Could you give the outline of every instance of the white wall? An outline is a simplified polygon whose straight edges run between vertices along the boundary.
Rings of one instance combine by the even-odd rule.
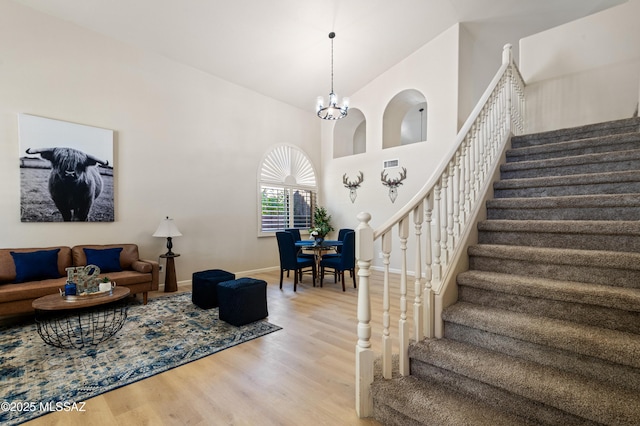
[[[457,131],[458,53],[459,25],[455,25],[361,89],[350,96],[352,106],[357,108],[365,115],[367,122],[367,146],[366,153],[334,159],[332,137],[334,123],[326,122],[322,124],[323,193],[321,201],[332,215],[335,229],[344,227],[354,228],[358,225],[356,217],[359,212],[366,211],[372,214],[372,224],[374,228],[384,222],[399,208],[410,200],[426,181],[454,141]],[[397,94],[407,89],[415,89],[425,95],[428,105],[427,142],[382,149],[383,115],[388,102]],[[388,189],[380,183],[383,159],[399,159],[400,165],[407,168],[407,178],[399,189],[397,199],[393,205],[388,196]],[[349,198],[349,190],[342,185],[342,175],[346,172],[352,181],[359,171],[364,171],[364,181],[359,189],[356,201],[352,204]],[[388,169],[389,178],[398,177],[399,169]]]
[[[629,0],[627,3],[523,39],[520,43],[520,69],[528,86],[526,90],[528,131],[543,131],[597,122],[631,117],[637,105],[640,76],[640,0]]]
[[[503,46],[508,43],[515,43],[510,33],[503,31],[505,37],[497,37],[502,44],[496,43],[489,43],[477,35],[484,35],[484,31],[469,32],[468,23],[460,24],[459,71],[458,116],[458,130],[462,127],[498,70],[500,66]]]
[[[286,143],[298,146],[311,158],[316,170],[320,170],[320,122],[312,112],[297,109],[193,69],[104,37],[5,0],[0,0],[0,181],[0,247],[37,247],[86,243],[134,242],[139,245],[143,257],[155,259],[166,250],[165,240],[151,237],[162,218],[167,215],[173,217],[184,236],[174,239],[174,251],[182,255],[175,260],[179,280],[189,280],[193,271],[211,268],[220,268],[236,272],[271,267],[279,264],[274,238],[257,238],[256,173],[264,153],[276,144]],[[25,113],[115,130],[115,223],[21,223],[17,113]]]

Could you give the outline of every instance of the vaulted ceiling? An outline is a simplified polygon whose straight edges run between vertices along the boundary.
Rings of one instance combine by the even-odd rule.
[[[341,96],[349,96],[379,75],[457,22],[463,22],[471,34],[496,51],[496,61],[499,61],[501,47],[506,43],[517,45],[518,39],[624,2],[619,0],[328,0],[321,2],[304,0],[12,0],[19,3],[102,34],[163,56],[305,110],[314,110],[316,96],[328,94],[330,83],[330,43],[328,33],[335,30],[334,51],[335,90]]]

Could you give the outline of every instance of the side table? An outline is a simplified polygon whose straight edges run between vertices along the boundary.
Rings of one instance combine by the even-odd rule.
[[[164,292],[173,292],[177,291],[177,283],[175,267],[174,258],[180,256],[180,254],[173,253],[169,254],[165,254],[159,256],[166,259],[166,266],[165,279]]]

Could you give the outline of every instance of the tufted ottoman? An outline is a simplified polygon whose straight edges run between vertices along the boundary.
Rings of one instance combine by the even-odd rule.
[[[235,274],[219,269],[215,269],[192,273],[192,302],[201,308],[208,309],[218,306],[218,301],[217,288],[219,283],[235,279]]]
[[[266,296],[266,291],[267,285],[266,281],[250,278],[239,278],[241,279],[223,282],[218,285],[219,317],[222,320],[234,326],[239,326],[259,320],[268,316]]]

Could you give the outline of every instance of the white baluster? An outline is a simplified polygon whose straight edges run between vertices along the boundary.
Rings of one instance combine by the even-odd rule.
[[[422,273],[421,269],[422,265],[421,246],[421,242],[422,224],[424,220],[423,202],[420,202],[413,211],[413,215],[416,239],[415,256],[415,271],[414,292],[415,296],[414,301],[414,338],[417,342],[423,340],[424,336],[424,323],[422,303],[422,284],[421,279]]]
[[[432,290],[433,271],[432,270],[432,237],[431,233],[433,204],[433,194],[429,193],[426,199],[426,204],[425,219],[426,223],[425,232],[426,245],[425,262],[425,282],[423,298],[424,302],[424,327],[425,337],[432,338],[434,333],[434,312],[432,300],[433,295]]]
[[[447,204],[447,251],[449,257],[453,253],[454,243],[455,243],[453,234],[454,220],[454,206],[456,205],[454,195],[456,193],[456,189],[454,185],[454,161],[452,160],[449,164],[448,168],[449,170],[448,176],[449,185],[448,183]]]
[[[460,205],[461,204],[461,194],[464,200],[464,191],[461,185],[461,168],[462,164],[461,159],[461,149],[455,155],[455,162],[452,167],[453,169],[453,191],[452,189],[453,196],[453,235],[457,241],[458,236],[459,237],[460,233],[461,219],[460,221],[461,211]]]
[[[373,404],[370,386],[373,381],[373,370],[374,354],[371,348],[371,324],[371,307],[369,282],[371,261],[373,260],[373,229],[368,225],[372,215],[366,213],[360,213],[357,217],[360,222],[356,230],[356,256],[358,267],[358,275],[359,281],[357,314],[358,322],[357,330],[358,340],[356,347],[356,408],[357,414],[360,418],[369,417],[373,414]]]
[[[472,206],[477,199],[479,195],[479,179],[481,167],[480,162],[480,156],[481,134],[480,128],[481,124],[481,120],[480,115],[476,120],[476,121],[473,125],[474,132],[473,133],[473,142],[472,146],[473,150],[473,173],[472,177],[473,187]]]
[[[441,194],[441,189],[439,181],[434,188],[434,200],[433,211],[435,216],[433,224],[434,237],[433,237],[434,267],[433,266],[434,278],[440,282],[441,276],[441,240],[440,214]]]
[[[469,205],[470,201],[469,194],[470,189],[469,174],[469,153],[470,155],[469,142],[470,138],[468,134],[464,139],[462,151],[461,164],[463,172],[461,174],[460,178],[462,179],[461,188],[461,200],[460,198],[461,205],[460,209],[461,215],[460,223],[464,226],[468,220],[469,214]]]
[[[400,349],[399,366],[400,374],[404,376],[408,376],[410,372],[409,355],[408,357],[409,337],[409,324],[407,320],[407,290],[406,267],[406,257],[407,243],[409,232],[409,218],[405,216],[399,223],[398,228],[401,252],[402,264],[402,271],[400,283],[400,309],[399,332],[399,341]]]
[[[497,95],[495,92],[490,98],[491,103],[490,108],[490,128],[489,130],[491,135],[490,142],[490,157],[492,161],[496,157],[497,153],[498,138],[497,131],[497,107]],[[488,164],[489,167],[492,164]]]
[[[448,214],[447,210],[448,204],[447,197],[448,199],[448,172],[446,168],[442,174],[441,181],[442,188],[441,193],[441,201],[440,205],[441,211],[440,215],[441,235],[440,234],[441,240],[440,239],[441,249],[441,261],[443,265],[448,265],[449,261],[449,254],[447,250],[447,222]]]
[[[382,367],[383,377],[386,379],[392,379],[392,342],[390,334],[390,301],[389,278],[389,271],[390,257],[392,242],[391,234],[388,232],[382,235],[382,247],[384,270],[383,299],[383,323],[382,346]]]
[[[476,176],[478,168],[478,148],[477,150],[478,143],[477,132],[478,126],[475,121],[471,126],[471,130],[469,133],[469,199],[469,211],[471,211],[471,207],[475,202],[478,193],[476,191]]]
[[[506,114],[506,120],[509,126],[509,130],[513,132],[513,122],[512,107],[513,109],[512,102],[513,85],[512,78],[512,71],[510,67],[507,71],[507,79],[509,86],[509,90],[507,90],[507,96],[506,103],[507,101]]]
[[[482,186],[482,182],[484,181],[485,171],[485,166],[484,162],[485,158],[486,134],[486,106],[481,110],[480,117],[479,130],[478,153],[478,192]]]

